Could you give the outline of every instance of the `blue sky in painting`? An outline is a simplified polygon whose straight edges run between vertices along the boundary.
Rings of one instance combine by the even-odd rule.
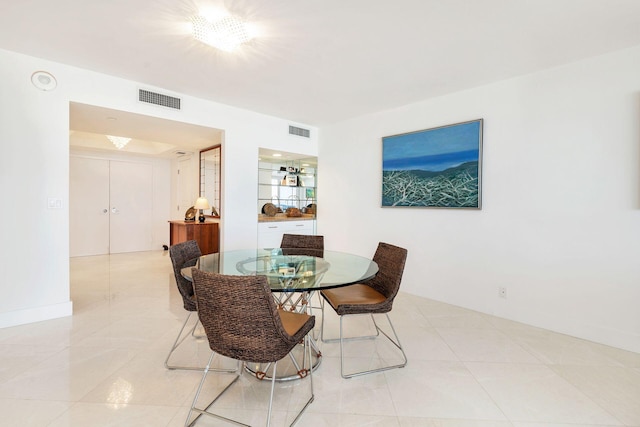
[[[405,158],[390,160],[385,160],[383,166],[383,170],[422,170],[438,172],[460,165],[466,162],[474,161],[478,161],[478,150],[459,151],[452,153],[445,153],[436,155]]]
[[[413,170],[442,171],[469,161],[479,161],[479,143],[480,121],[471,122],[383,138],[383,170]]]

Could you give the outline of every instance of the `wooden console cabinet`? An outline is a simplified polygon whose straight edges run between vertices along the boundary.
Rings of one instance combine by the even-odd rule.
[[[219,222],[207,222],[201,223],[197,221],[169,221],[170,227],[170,245],[172,245],[190,240],[196,240],[203,255],[219,252]]]

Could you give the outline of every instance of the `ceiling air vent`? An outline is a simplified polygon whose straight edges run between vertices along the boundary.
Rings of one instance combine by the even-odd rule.
[[[298,127],[292,126],[290,124],[289,129],[289,134],[309,138],[310,136],[310,130]]]
[[[162,106],[180,110],[181,106],[181,99],[161,94],[140,89],[139,92],[139,101]]]

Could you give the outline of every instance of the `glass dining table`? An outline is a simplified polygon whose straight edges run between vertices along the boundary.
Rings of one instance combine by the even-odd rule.
[[[281,309],[312,314],[311,298],[316,291],[364,282],[375,276],[378,271],[378,266],[372,259],[349,253],[325,250],[318,252],[312,252],[315,256],[309,255],[308,250],[296,248],[261,248],[225,251],[198,257],[195,267],[186,267],[181,270],[181,275],[192,281],[192,268],[197,268],[204,271],[228,275],[262,275],[266,277],[277,304]],[[290,354],[291,366],[276,378],[281,381],[301,378],[306,369],[316,369],[321,360],[321,352],[312,336],[312,361],[307,361],[301,349]],[[247,369],[253,373],[260,371],[266,373],[269,367],[253,366],[247,363]],[[279,364],[279,374],[281,369]]]

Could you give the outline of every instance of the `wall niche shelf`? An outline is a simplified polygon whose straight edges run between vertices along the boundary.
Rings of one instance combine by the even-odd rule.
[[[292,160],[269,158],[261,153],[258,169],[259,174],[257,207],[258,211],[258,247],[279,247],[283,233],[314,235],[316,228],[317,186],[317,158],[308,158]],[[295,208],[299,210],[300,216],[287,216],[286,211],[290,208]]]
[[[259,165],[258,196],[258,204],[259,214],[263,214],[263,208],[265,204],[272,203],[284,213],[287,208],[296,208],[306,213],[315,213],[315,207],[317,203],[316,194],[316,166],[303,166],[303,164],[311,164],[300,161],[274,162],[260,161]]]

